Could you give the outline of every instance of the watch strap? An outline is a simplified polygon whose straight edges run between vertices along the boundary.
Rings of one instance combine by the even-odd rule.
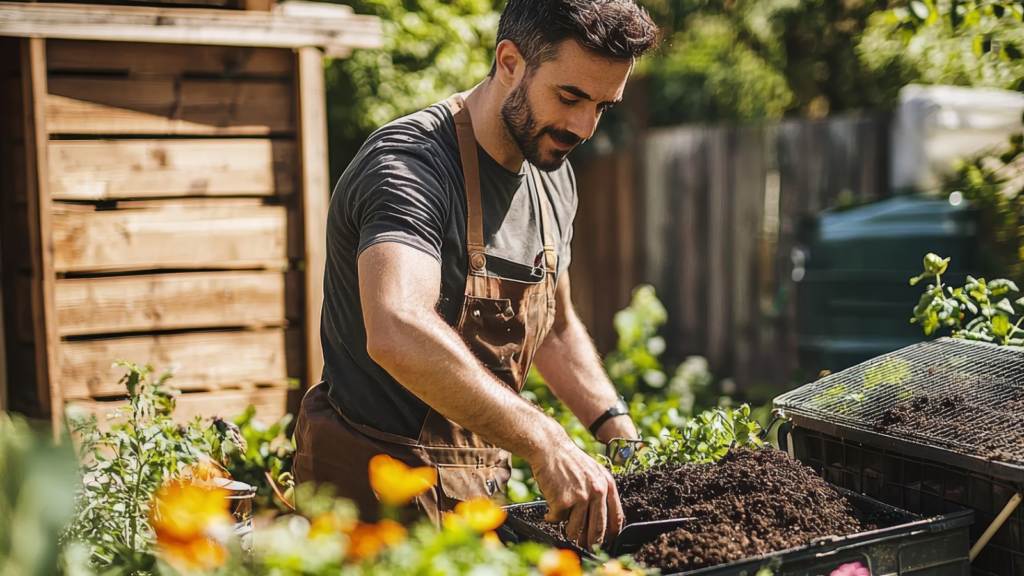
[[[606,421],[617,416],[629,414],[629,408],[623,397],[619,396],[615,404],[596,419],[588,428],[591,434],[596,438],[597,432]]]

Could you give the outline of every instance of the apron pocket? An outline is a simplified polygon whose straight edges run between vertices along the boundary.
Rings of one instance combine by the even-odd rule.
[[[511,471],[505,466],[498,465],[483,467],[446,466],[438,466],[438,482],[441,489],[441,508],[445,511],[452,510],[458,502],[483,497],[490,497],[499,492],[504,493]]]
[[[480,361],[494,372],[509,371],[511,364],[519,361],[527,336],[525,320],[514,308],[511,299],[495,299],[466,296],[462,319],[459,326],[461,335],[466,342],[475,343],[473,350]]]

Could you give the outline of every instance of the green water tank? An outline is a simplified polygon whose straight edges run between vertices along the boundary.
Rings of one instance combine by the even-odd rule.
[[[952,259],[942,282],[962,285],[968,274],[978,275],[977,214],[964,203],[956,207],[947,200],[913,196],[898,196],[883,201],[846,210],[825,211],[802,222],[798,234],[803,252],[803,275],[797,286],[797,319],[799,359],[806,377],[814,378],[823,370],[838,371],[880,355],[926,339],[920,327],[909,321],[927,282],[910,287],[909,279],[921,273],[923,256],[930,252]]]

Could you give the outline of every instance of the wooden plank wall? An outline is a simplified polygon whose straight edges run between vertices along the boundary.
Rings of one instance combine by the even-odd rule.
[[[306,312],[307,293],[302,193],[309,177],[300,170],[297,56],[292,50],[93,42],[34,39],[36,50],[21,60],[37,67],[32,85],[40,138],[37,158],[26,161],[42,179],[35,185],[13,186],[3,199],[17,209],[19,193],[27,197],[27,220],[49,259],[41,266],[33,264],[32,283],[6,277],[16,268],[6,264],[4,286],[34,304],[30,317],[14,322],[21,346],[47,350],[45,364],[36,363],[36,381],[45,382],[48,368],[52,407],[40,394],[38,412],[61,411],[64,402],[100,408],[124,395],[116,384],[122,370],[110,367],[119,358],[163,368],[181,366],[171,383],[186,392],[188,413],[219,412],[258,403],[265,421],[284,414],[289,385],[309,381]],[[33,199],[40,213],[32,217]]]
[[[683,126],[650,131],[645,147],[643,237],[644,280],[654,285],[670,314],[665,331],[669,356],[678,359],[694,354],[707,356],[716,376],[733,378],[741,387],[764,383],[785,385],[797,378],[795,303],[799,287],[786,280],[791,277],[791,256],[800,218],[836,205],[837,198],[845,191],[858,201],[871,201],[886,197],[888,135],[887,119],[873,114],[851,114],[817,121],[797,120],[758,126]],[[778,297],[787,284],[792,288],[786,298]]]
[[[18,365],[19,352],[16,348],[14,302],[14,283],[20,273],[18,266],[20,259],[12,252],[15,245],[25,245],[26,238],[17,237],[16,232],[22,228],[16,227],[15,214],[19,211],[14,196],[14,190],[23,185],[24,157],[24,142],[21,127],[23,109],[20,99],[20,40],[3,36],[0,40],[0,53],[10,56],[0,59],[0,110],[6,111],[0,115],[0,410],[11,410],[11,402],[8,395],[8,380],[12,367]],[[8,349],[8,345],[15,346],[13,350]]]

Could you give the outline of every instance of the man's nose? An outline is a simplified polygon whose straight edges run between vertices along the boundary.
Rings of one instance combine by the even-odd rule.
[[[588,109],[584,109],[572,115],[566,129],[571,132],[581,140],[590,139],[596,130],[599,117],[593,110]]]

